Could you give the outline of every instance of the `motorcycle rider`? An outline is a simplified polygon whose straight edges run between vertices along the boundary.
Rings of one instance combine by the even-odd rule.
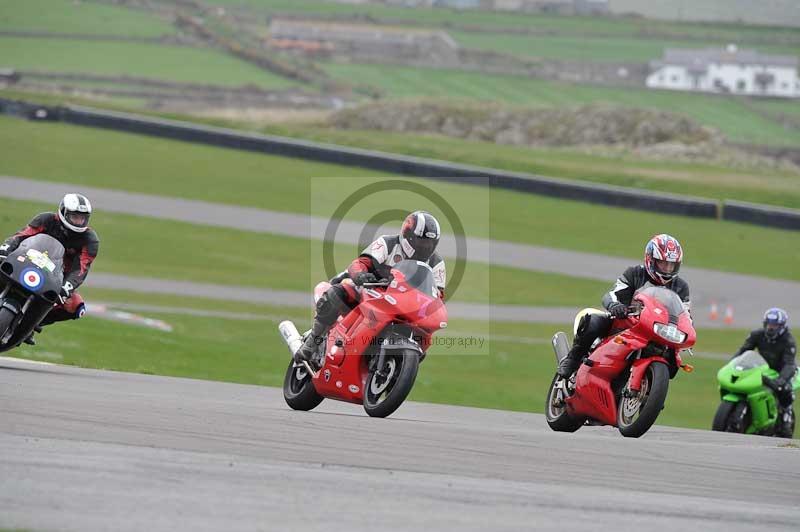
[[[65,247],[64,264],[64,279],[60,294],[61,302],[50,311],[35,330],[41,332],[40,327],[60,321],[81,318],[85,312],[85,304],[81,296],[75,291],[86,279],[90,267],[97,255],[99,247],[99,240],[97,234],[89,225],[92,207],[88,199],[81,194],[71,193],[65,195],[61,201],[56,212],[45,212],[37,215],[22,229],[4,241],[0,248],[0,262],[6,259],[9,254],[18,248],[22,241],[37,234],[46,234],[58,240]],[[31,345],[36,345],[32,334],[23,341]]]
[[[791,431],[792,407],[795,398],[791,383],[797,371],[796,358],[796,342],[788,327],[788,314],[781,308],[770,308],[764,314],[762,327],[752,331],[735,354],[734,358],[749,350],[756,349],[767,362],[771,368],[779,373],[778,377],[774,379],[764,376],[764,384],[774,390],[779,404],[779,410],[776,431],[776,435],[783,437],[792,437]]]
[[[435,252],[441,235],[440,225],[436,218],[426,211],[416,211],[406,216],[399,235],[383,235],[371,244],[352,262],[344,273],[332,280],[332,286],[317,301],[315,318],[311,331],[306,337],[303,344],[293,357],[298,362],[309,360],[323,340],[325,334],[338,318],[348,312],[360,302],[360,289],[366,283],[376,282],[380,279],[389,277],[390,269],[401,261],[410,259],[425,262],[432,268],[435,282],[440,298],[444,298],[446,274],[445,263],[439,254]]]
[[[608,336],[614,318],[623,318],[627,315],[634,293],[639,289],[646,286],[663,286],[675,292],[684,303],[685,308],[689,309],[689,286],[678,274],[683,258],[682,248],[678,240],[668,234],[660,234],[653,237],[646,245],[643,264],[630,267],[618,278],[614,286],[602,299],[602,304],[611,316],[603,314],[584,314],[580,320],[571,350],[560,363],[557,372],[560,377],[569,378],[586,355],[596,339]]]

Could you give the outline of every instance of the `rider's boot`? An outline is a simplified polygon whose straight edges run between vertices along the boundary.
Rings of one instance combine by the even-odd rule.
[[[576,341],[565,358],[560,361],[557,371],[558,375],[563,378],[569,378],[577,369],[581,361],[585,357],[586,352],[582,345],[581,346]]]
[[[606,335],[611,325],[611,320],[604,316],[598,315],[586,314],[582,316],[577,328],[572,347],[565,358],[560,362],[556,373],[563,378],[569,378],[578,368],[584,357],[588,354],[591,347],[597,338]]]
[[[35,326],[33,330],[23,341],[25,343],[29,345],[33,346],[37,345],[34,337],[34,333],[41,333],[42,331],[42,327],[40,326]]]
[[[776,426],[775,435],[779,437],[788,438],[792,438],[793,426],[792,419],[793,421],[793,409],[791,404],[787,406],[780,406],[778,410],[778,418],[776,421]]]
[[[340,316],[350,308],[346,302],[347,294],[345,289],[340,285],[334,285],[323,294],[317,302],[315,319],[311,331],[306,337],[303,344],[294,355],[295,362],[310,361],[319,346],[324,340],[324,335]]]
[[[324,336],[330,326],[329,324],[322,322],[318,316],[315,320],[311,330],[304,340],[303,344],[293,356],[295,362],[310,361],[319,346],[324,340]]]

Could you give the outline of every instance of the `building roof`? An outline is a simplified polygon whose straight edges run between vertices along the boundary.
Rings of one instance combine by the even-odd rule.
[[[731,44],[726,48],[685,49],[681,48],[667,48],[662,58],[651,63],[655,68],[667,65],[676,65],[685,66],[691,69],[704,70],[711,64],[729,64],[775,66],[784,67],[798,67],[798,60],[796,56],[766,54],[761,54],[751,49],[739,49]]]

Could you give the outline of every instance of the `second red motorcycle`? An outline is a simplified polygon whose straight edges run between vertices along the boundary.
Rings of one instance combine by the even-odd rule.
[[[628,317],[614,320],[611,330],[616,332],[601,341],[568,380],[555,375],[548,392],[545,413],[548,424],[553,430],[573,432],[588,422],[616,426],[622,435],[629,437],[639,437],[649,430],[664,406],[670,381],[680,369],[691,371],[692,367],[681,360],[680,352],[694,346],[696,334],[688,311],[678,295],[667,288],[651,286],[638,291],[634,296]],[[569,348],[567,337],[562,331],[553,337],[553,345],[558,362],[566,356]]]

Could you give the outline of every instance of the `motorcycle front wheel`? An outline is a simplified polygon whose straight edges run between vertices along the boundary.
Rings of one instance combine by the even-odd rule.
[[[8,330],[16,315],[10,310],[6,308],[0,308],[0,337],[4,336]]]
[[[735,403],[727,401],[722,401],[716,411],[712,424],[712,431],[731,432],[738,432],[731,430],[731,425],[730,418],[739,403]]]
[[[655,362],[649,365],[641,381],[641,389],[636,397],[622,397],[619,402],[617,419],[619,432],[626,437],[640,437],[653,425],[664,406],[668,390],[669,380],[669,370],[663,363]]]
[[[376,366],[369,372],[365,386],[363,408],[370,417],[386,417],[393,413],[404,401],[412,389],[417,375],[419,364],[419,353],[413,350],[397,349],[388,354],[385,358],[381,373]]]

